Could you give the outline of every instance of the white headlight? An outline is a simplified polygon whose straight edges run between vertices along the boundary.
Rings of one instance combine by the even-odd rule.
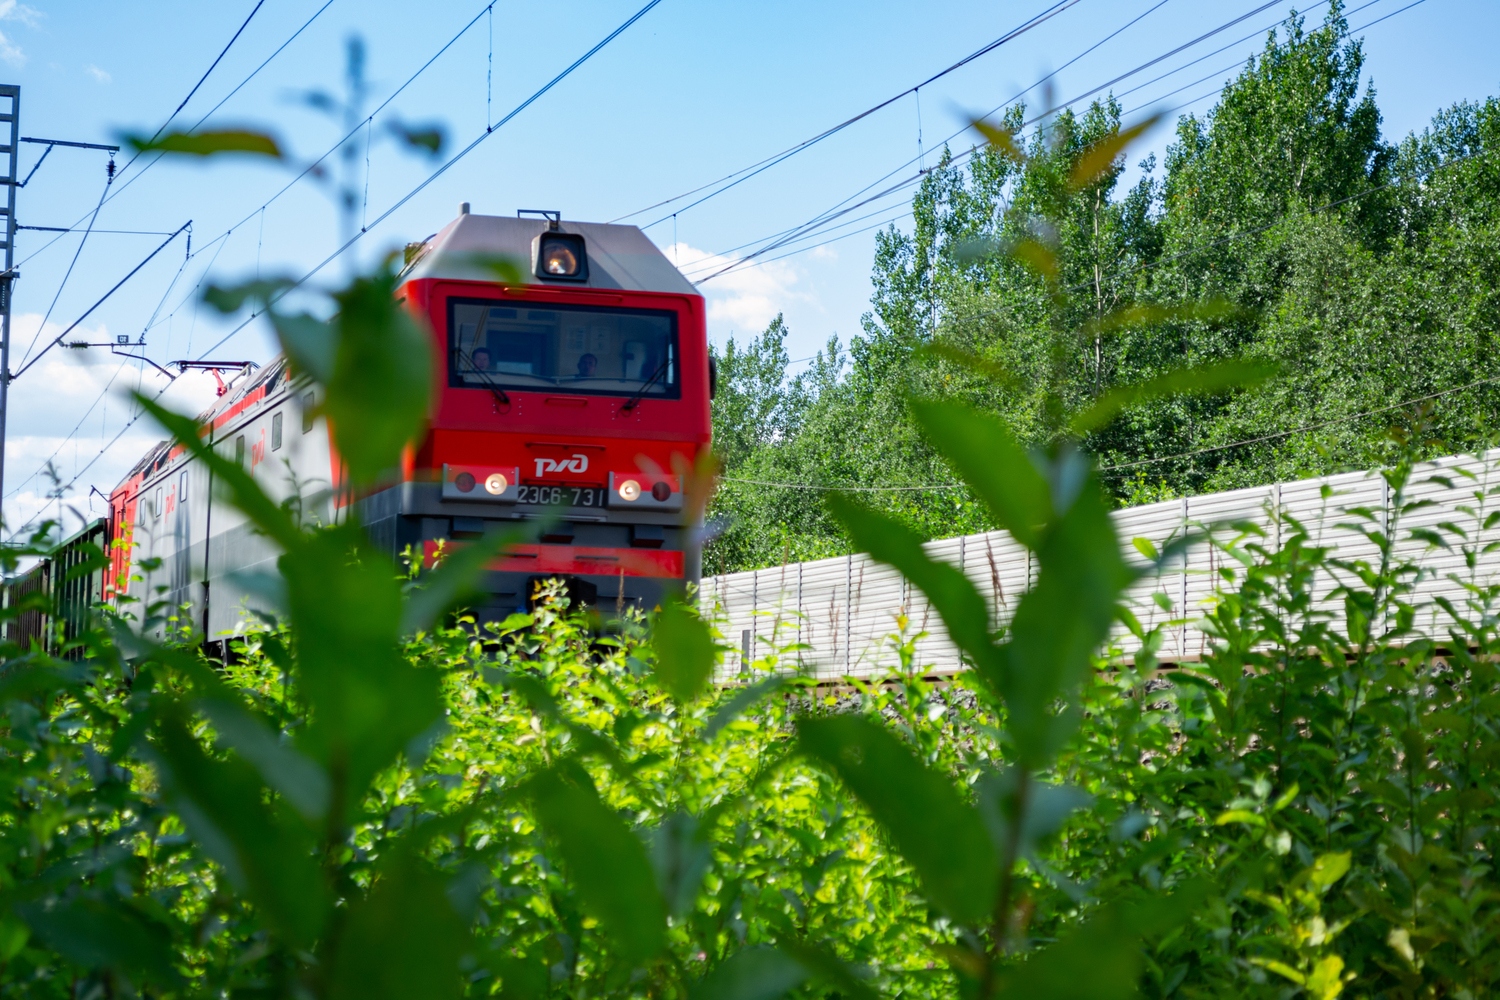
[[[487,477],[484,484],[486,491],[492,495],[499,495],[505,492],[509,485],[505,476],[500,473],[493,473]]]
[[[641,494],[641,488],[639,483],[634,480],[625,480],[618,488],[618,492],[621,499],[630,502],[637,500]]]

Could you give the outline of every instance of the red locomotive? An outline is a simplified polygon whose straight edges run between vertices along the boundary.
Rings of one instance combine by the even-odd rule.
[[[465,206],[459,217],[434,236],[410,248],[398,293],[431,324],[437,382],[428,431],[404,463],[401,481],[354,502],[373,540],[395,558],[410,548],[430,558],[441,545],[478,537],[497,522],[544,521],[546,534],[509,552],[487,575],[485,618],[525,608],[538,579],[564,577],[574,599],[604,608],[653,606],[667,587],[698,579],[700,526],[690,523],[682,476],[709,444],[712,380],[703,298],[637,227],[563,222],[552,212],[537,218],[472,215]],[[207,470],[178,447],[165,442],[148,453],[111,495],[111,536],[120,541],[101,597],[124,595],[190,606],[190,625],[209,639],[235,633],[264,590],[278,553],[214,492]],[[299,495],[304,518],[341,517],[338,464],[310,384],[291,376],[280,358],[256,373],[246,371],[202,418],[217,448],[247,465],[275,496]],[[524,286],[497,283],[481,260],[499,256],[529,262]]]

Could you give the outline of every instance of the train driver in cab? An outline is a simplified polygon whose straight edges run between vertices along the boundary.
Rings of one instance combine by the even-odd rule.
[[[586,379],[593,378],[596,374],[598,363],[597,357],[591,353],[585,353],[579,359],[577,365],[577,379]]]

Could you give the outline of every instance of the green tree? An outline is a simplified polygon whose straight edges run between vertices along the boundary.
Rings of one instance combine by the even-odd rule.
[[[1082,436],[1115,503],[1130,503],[1376,465],[1395,453],[1386,431],[1394,424],[1432,455],[1478,446],[1500,420],[1500,399],[1487,380],[1500,374],[1491,338],[1500,321],[1493,264],[1500,223],[1500,101],[1464,102],[1438,114],[1429,128],[1392,146],[1382,136],[1374,88],[1364,82],[1364,53],[1336,4],[1316,28],[1295,15],[1276,31],[1205,116],[1183,116],[1161,165],[1146,159],[1137,184],[1121,189],[1122,155],[1091,165],[1086,184],[1070,182],[1087,152],[1130,135],[1112,97],[1025,128],[1027,110],[1016,107],[990,129],[1015,138],[974,149],[961,164],[947,150],[916,190],[910,232],[890,228],[876,239],[871,312],[833,377],[801,383],[801,420],[747,457],[760,481],[842,486],[921,486],[949,481],[908,410],[911,395],[951,397],[998,416],[1028,444],[1058,440],[1070,414],[1124,386],[1149,382],[1180,368],[1247,360],[1276,366],[1278,375],[1252,387],[1138,401]],[[773,564],[788,555],[848,551],[843,531],[792,492],[762,486],[752,493],[726,489],[717,508],[738,521],[737,535],[708,556],[715,570]],[[994,526],[963,489],[878,493],[874,504],[931,538]],[[1050,276],[1008,251],[1044,245]],[[1214,299],[1226,307],[1211,316],[1187,307]],[[957,357],[984,361],[983,378]],[[1426,411],[1392,405],[1427,398]]]

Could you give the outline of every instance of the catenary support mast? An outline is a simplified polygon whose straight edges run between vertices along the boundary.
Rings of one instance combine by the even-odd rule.
[[[5,187],[4,232],[4,269],[0,273],[0,509],[3,509],[6,429],[10,372],[9,366],[12,318],[12,290],[16,275],[13,270],[16,229],[16,197],[18,186],[19,113],[20,87],[16,85],[0,85],[0,124],[8,126],[8,134],[0,128],[0,167],[4,170],[0,183]]]

